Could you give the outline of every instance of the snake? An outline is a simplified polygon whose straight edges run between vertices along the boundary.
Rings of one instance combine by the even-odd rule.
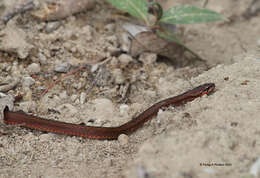
[[[162,100],[154,104],[134,118],[127,122],[119,126],[115,127],[106,127],[88,126],[84,124],[76,124],[47,119],[32,115],[26,113],[22,111],[10,111],[7,105],[4,109],[4,123],[6,124],[15,125],[27,128],[34,129],[42,131],[68,135],[82,137],[90,139],[107,140],[113,140],[118,139],[119,135],[124,134],[128,135],[132,133],[144,125],[147,121],[151,120],[155,116],[156,116],[160,109],[165,107],[172,106],[174,107],[181,106],[191,101],[204,95],[208,95],[214,92],[215,87],[215,83],[205,83],[193,89],[187,91],[179,95]]]

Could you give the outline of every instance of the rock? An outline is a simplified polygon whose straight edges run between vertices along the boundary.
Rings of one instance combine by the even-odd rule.
[[[65,115],[69,117],[73,117],[77,112],[78,114],[78,112],[77,108],[72,105],[68,103],[64,103],[66,104],[63,104],[57,107],[57,110]]]
[[[123,69],[124,68],[132,61],[133,61],[133,58],[130,56],[126,54],[122,54],[118,57],[120,64],[120,65]]]
[[[121,53],[121,50],[118,48],[113,46],[109,46],[108,45],[107,50],[110,54],[111,56],[115,56]]]
[[[113,120],[115,117],[115,109],[113,104],[112,101],[106,98],[98,98],[92,101],[94,108],[95,111],[92,116],[97,119],[98,119],[102,121],[109,120]]]
[[[59,21],[54,21],[56,22],[51,22],[47,23],[46,27],[45,28],[46,33],[50,33],[56,30],[61,26],[61,22]]]
[[[49,134],[41,134],[39,137],[40,141],[45,142],[47,142],[51,140],[53,136],[54,135],[47,133]]]
[[[59,94],[60,99],[66,99],[68,96],[66,91],[64,91]]]
[[[40,72],[41,71],[40,66],[40,65],[36,63],[34,63],[30,64],[27,68],[27,69],[30,75],[31,74],[36,74]]]
[[[55,72],[66,73],[68,72],[72,65],[68,62],[64,62],[66,63],[63,63],[59,65],[56,66],[54,70]]]
[[[260,174],[260,158],[258,158],[252,165],[250,169],[250,174],[256,177],[258,177]]]
[[[95,4],[95,1],[93,0],[81,1],[83,0],[74,0],[58,1],[58,2],[55,0],[43,0],[39,1],[39,8],[37,8],[33,13],[32,11],[32,15],[39,19],[43,21],[53,21],[62,19],[72,15],[76,13],[78,13],[82,11],[89,10],[93,8]]]
[[[74,93],[71,97],[71,99],[74,103],[75,102],[78,96],[75,94]]]
[[[84,92],[83,91],[80,95],[80,104],[84,104],[86,99],[86,93]]]
[[[114,33],[115,29],[115,27],[116,27],[114,23],[110,23],[110,24],[105,25],[104,29],[108,32],[110,33]]]
[[[152,64],[156,62],[157,56],[155,53],[142,53],[139,58],[140,61],[144,63],[143,64],[147,65]]]
[[[120,145],[124,146],[128,144],[129,142],[129,137],[128,136],[124,134],[120,134],[118,138],[118,140],[120,144]]]
[[[31,77],[29,76],[25,76],[23,79],[23,81],[22,86],[25,87],[29,87],[34,84],[35,84],[35,80]]]
[[[83,27],[82,30],[83,35],[84,33],[84,39],[85,37],[86,41],[91,41],[93,37],[93,28],[89,25],[87,25]]]
[[[126,115],[129,109],[129,106],[125,104],[121,104],[120,107],[120,114],[124,115],[125,113]]]
[[[123,73],[121,69],[117,68],[112,71],[112,72],[114,79],[115,83],[118,84],[123,84],[125,81],[125,76],[124,78]]]
[[[19,28],[12,24],[9,25],[9,22],[8,24],[0,33],[0,49],[8,53],[13,53],[17,54],[20,59],[24,59],[27,57],[28,57],[30,51],[33,47],[31,44],[27,43],[26,39],[27,37],[25,32]]]

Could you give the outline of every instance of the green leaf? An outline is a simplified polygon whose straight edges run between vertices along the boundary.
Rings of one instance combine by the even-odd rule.
[[[163,31],[158,30],[157,32],[156,30],[156,34],[160,37],[171,42],[174,42],[181,46],[187,51],[189,52],[197,58],[197,60],[205,62],[205,60],[203,59],[196,53],[190,49],[185,45],[177,38],[175,34],[167,30],[163,30]]]
[[[195,6],[182,5],[182,6],[175,7],[167,9],[164,13],[163,16],[160,21],[161,22],[172,24],[191,24],[209,22],[216,21],[225,19],[219,13],[212,11],[208,9],[195,7]]]
[[[133,16],[144,20],[147,21],[148,17],[148,5],[146,1],[147,0],[106,0],[110,3],[117,8],[123,11],[127,12]]]

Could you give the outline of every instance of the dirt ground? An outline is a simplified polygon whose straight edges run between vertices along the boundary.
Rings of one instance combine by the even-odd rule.
[[[204,96],[179,108],[170,107],[160,111],[156,117],[132,134],[113,141],[100,141],[42,132],[18,127],[5,125],[1,116],[0,124],[0,177],[89,177],[93,178],[108,177],[144,178],[171,177],[189,178],[206,177],[260,177],[260,98],[260,13],[247,18],[243,16],[252,0],[237,1],[231,0],[208,1],[205,7],[214,10],[226,17],[229,21],[195,25],[181,25],[183,36],[186,45],[205,59],[207,63],[192,61],[189,54],[182,58],[184,63],[180,64],[152,53],[144,53],[137,57],[133,57],[121,51],[120,34],[121,21],[118,16],[124,16],[102,0],[97,0],[92,8],[61,20],[49,22],[37,19],[31,11],[17,15],[6,24],[2,24],[0,35],[0,91],[0,100],[1,112],[6,104],[14,110],[22,110],[45,118],[78,124],[83,122],[87,125],[102,126],[115,126],[124,123],[156,102],[165,98],[177,95],[203,83],[214,82],[217,90],[210,96]],[[160,0],[164,8],[182,4],[191,4],[201,7],[205,1],[201,0]],[[87,64],[86,68],[64,78],[49,89],[45,96],[41,94],[50,86],[52,81],[78,68],[83,64]],[[3,0],[0,4],[0,16],[5,15],[18,1]],[[23,96],[22,100],[14,104],[12,97],[19,94]],[[9,83],[14,83],[15,87],[7,91],[1,87]]]

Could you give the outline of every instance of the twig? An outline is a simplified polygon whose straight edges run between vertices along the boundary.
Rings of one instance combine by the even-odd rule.
[[[61,76],[55,81],[54,81],[49,85],[47,89],[45,89],[45,91],[41,94],[41,98],[42,97],[52,88],[59,82],[65,78],[78,72],[86,68],[86,64],[83,64],[82,66],[70,72],[65,75]]]
[[[41,98],[42,97],[52,88],[59,82],[65,78],[78,72],[86,68],[87,64],[83,64],[82,66],[70,72],[65,75],[61,76],[55,81],[54,81],[49,85],[47,89],[45,89],[45,91],[41,94]],[[112,59],[110,58],[107,59],[97,64],[96,65],[100,66],[105,64]],[[94,84],[93,85],[94,87]]]
[[[88,88],[86,92],[86,95],[90,94],[89,93],[93,88],[96,84],[98,79],[101,75],[102,71],[102,69],[100,69],[96,75]]]
[[[6,23],[10,20],[15,16],[18,14],[23,13],[34,8],[35,7],[35,3],[34,5],[33,0],[29,0],[28,2],[24,4],[17,8],[14,8],[13,10],[2,17],[2,21],[5,23]]]

